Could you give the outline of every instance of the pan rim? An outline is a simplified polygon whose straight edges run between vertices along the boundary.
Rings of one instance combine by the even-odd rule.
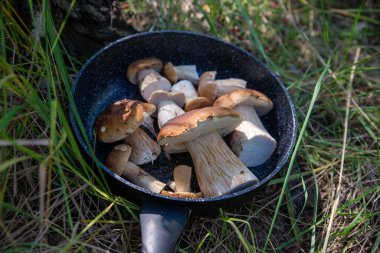
[[[122,42],[133,39],[137,39],[142,37],[166,34],[175,34],[202,37],[206,39],[213,40],[226,46],[231,47],[235,50],[239,51],[255,61],[263,68],[268,71],[270,75],[274,78],[284,94],[290,106],[292,118],[291,119],[292,127],[291,140],[284,153],[280,158],[278,164],[271,173],[267,175],[264,179],[253,185],[241,190],[216,197],[196,199],[169,197],[158,193],[152,192],[139,186],[134,184],[113,172],[109,169],[94,155],[92,153],[86,144],[84,139],[80,131],[71,105],[69,107],[69,114],[71,123],[75,134],[81,146],[89,157],[95,160],[95,163],[99,165],[101,169],[116,179],[120,181],[125,185],[149,196],[146,197],[152,197],[157,200],[168,200],[173,204],[183,204],[209,202],[215,202],[227,200],[253,192],[266,184],[281,170],[288,160],[293,151],[296,139],[297,132],[296,115],[295,107],[289,94],[285,86],[278,75],[259,59],[255,56],[247,51],[233,44],[216,37],[206,34],[191,31],[169,30],[161,30],[163,31],[143,32],[127,36],[119,39],[100,49],[85,62],[82,66],[76,77],[71,90],[72,99],[75,105],[74,95],[76,88],[82,75],[90,64],[98,57],[112,47]]]

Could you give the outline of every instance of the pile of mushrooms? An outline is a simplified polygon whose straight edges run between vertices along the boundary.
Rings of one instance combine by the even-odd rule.
[[[153,192],[172,197],[187,198],[215,197],[242,189],[258,182],[257,178],[248,167],[258,166],[266,162],[276,149],[276,141],[266,130],[259,117],[264,115],[272,109],[273,103],[268,97],[256,90],[246,89],[246,81],[238,78],[216,79],[217,71],[206,71],[199,77],[196,65],[174,65],[170,62],[165,63],[154,57],[133,61],[128,67],[127,78],[130,83],[138,85],[141,96],[146,102],[126,99],[110,104],[98,117],[94,125],[94,133],[96,140],[107,143],[122,141],[115,146],[106,158],[105,166],[118,175],[125,177],[133,183]],[[191,166],[179,165],[173,169],[173,181],[163,183],[138,166],[154,161],[161,153],[161,145],[166,155],[187,152],[191,155],[198,184],[201,192],[193,193],[190,184],[193,172]],[[157,119],[157,124],[160,130],[157,136],[157,143],[139,126],[148,124],[148,129],[152,129],[152,117]],[[230,146],[221,138],[230,134]]]

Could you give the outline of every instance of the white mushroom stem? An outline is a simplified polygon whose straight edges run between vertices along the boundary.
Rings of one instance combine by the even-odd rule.
[[[146,75],[142,82],[140,84],[140,92],[143,98],[144,98],[147,102],[150,96],[154,91],[161,90],[169,91],[171,89],[171,85],[169,81],[165,78],[161,76],[158,72],[154,71],[152,71],[147,75]]]
[[[142,124],[144,126],[155,136],[157,136],[157,134],[154,127],[154,119],[147,114],[145,115],[144,116],[144,120]]]
[[[168,121],[186,112],[184,112],[175,102],[168,100],[164,100],[159,103],[158,108],[158,125],[160,129],[161,129],[164,124]],[[179,143],[177,144],[168,144],[164,146],[164,151],[168,154],[183,153],[188,151],[183,143]]]
[[[236,154],[245,165],[249,167],[254,166],[258,166],[267,161],[274,151],[276,147],[276,140],[267,132],[255,110],[253,106],[239,105],[233,108],[238,111],[241,115],[243,120],[239,126],[235,130],[232,134],[230,143],[232,151]]]
[[[127,178],[133,183],[149,190],[156,193],[160,193],[165,187],[167,185],[158,180],[138,166],[130,162],[127,162],[124,166],[124,168],[122,174],[123,175]]]
[[[231,78],[227,79],[222,79],[213,81],[209,81],[211,82],[207,85],[214,83],[216,84],[217,88],[217,95],[218,97],[232,92],[239,89],[246,88],[246,86],[247,82],[244,80],[236,78]]]
[[[131,146],[123,144],[119,144],[113,148],[107,157],[105,164],[106,166],[118,175],[123,175],[133,183],[142,187],[150,190],[153,192],[159,193],[163,190],[166,185],[158,180],[142,169],[136,165],[128,161],[132,150]]]
[[[176,185],[174,181],[171,181],[167,182],[167,184],[168,188],[169,187],[174,191],[176,191]]]
[[[180,80],[187,80],[195,84],[197,84],[199,79],[199,76],[197,72],[196,67],[195,65],[180,65],[174,67],[177,72],[178,78]]]
[[[185,104],[186,102],[186,101],[192,98],[198,97],[198,94],[193,85],[190,81],[186,80],[183,80],[175,84],[171,87],[171,91],[182,92],[185,96]]]
[[[123,142],[131,146],[132,150],[131,154],[129,158],[129,161],[137,165],[145,164],[154,161],[158,157],[161,152],[161,147],[147,134],[141,129],[137,128],[134,132],[130,134],[125,138],[124,138]]]
[[[192,171],[192,168],[188,166],[184,165],[180,165],[176,167],[175,167],[173,171],[174,180],[175,182],[176,192],[190,192],[190,187]]]
[[[176,103],[170,100],[164,100],[160,102],[158,106],[158,125],[160,129],[166,122],[184,113],[185,113]]]
[[[243,164],[229,148],[216,131],[202,136],[192,141],[185,142],[185,145],[191,154],[194,165],[197,178],[201,191],[205,197],[215,197],[256,183],[258,180],[254,174]]]

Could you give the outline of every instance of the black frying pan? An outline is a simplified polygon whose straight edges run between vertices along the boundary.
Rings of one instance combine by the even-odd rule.
[[[112,43],[98,52],[89,59],[77,76],[72,92],[75,103],[87,136],[91,144],[95,146],[95,157],[100,163],[112,188],[115,192],[142,206],[140,217],[142,229],[142,251],[159,253],[170,252],[174,250],[178,238],[185,226],[190,212],[195,215],[211,215],[216,213],[219,208],[229,208],[236,207],[247,201],[277,174],[288,159],[294,145],[296,130],[295,111],[291,99],[279,77],[252,55],[237,47],[219,39],[205,35],[181,31],[162,31],[156,32],[142,33],[124,38]],[[261,91],[272,99],[274,106],[273,110],[261,119],[267,130],[277,141],[277,147],[274,153],[266,163],[260,166],[250,168],[259,179],[259,183],[239,191],[214,198],[194,199],[183,199],[168,197],[148,191],[115,174],[102,164],[114,144],[103,144],[95,141],[92,130],[96,117],[110,104],[121,99],[130,98],[144,101],[138,91],[138,87],[129,83],[126,78],[126,71],[129,64],[138,59],[154,56],[164,61],[171,61],[174,65],[195,64],[200,73],[213,70],[217,71],[217,79],[236,77],[249,81],[247,87]],[[172,171],[175,166],[182,164],[191,165],[191,157],[187,154],[172,155],[170,161],[162,154],[154,163],[141,166],[147,171],[160,180],[166,182],[172,179]],[[71,107],[70,115],[75,134],[86,153],[91,156],[90,148],[86,144],[78,126]],[[198,189],[194,174],[192,185],[194,191]]]

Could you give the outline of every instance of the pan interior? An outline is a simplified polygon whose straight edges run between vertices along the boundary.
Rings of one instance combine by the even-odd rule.
[[[277,140],[277,148],[269,160],[260,166],[248,168],[261,180],[267,180],[275,174],[285,162],[291,150],[294,138],[295,125],[292,105],[285,89],[281,84],[278,78],[260,62],[251,55],[240,49],[223,41],[206,36],[183,32],[158,32],[156,33],[147,33],[123,39],[112,44],[99,52],[85,64],[76,81],[73,94],[78,111],[89,139],[95,149],[95,154],[102,163],[112,147],[119,143],[105,144],[94,140],[93,127],[96,118],[109,104],[124,98],[143,100],[138,90],[138,86],[129,83],[126,78],[126,71],[129,64],[138,59],[155,56],[165,62],[169,61],[176,65],[196,64],[199,75],[206,71],[217,71],[217,79],[236,77],[248,81],[247,88],[254,89],[264,93],[273,101],[274,107],[271,112],[260,118],[268,131]],[[159,158],[151,164],[147,164],[140,166],[160,180],[166,182],[173,179],[172,172],[175,166],[183,164],[193,166],[190,154],[178,154],[168,157],[162,152]],[[194,191],[199,190],[195,176],[193,174],[192,185]],[[226,139],[228,145],[228,136]]]

